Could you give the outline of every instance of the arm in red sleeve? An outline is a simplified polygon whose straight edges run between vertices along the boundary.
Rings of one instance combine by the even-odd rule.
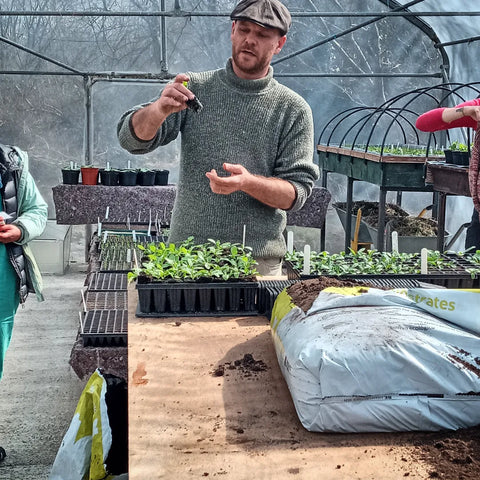
[[[470,116],[466,116],[449,123],[443,121],[442,114],[445,108],[437,108],[424,113],[419,116],[416,122],[416,128],[425,132],[431,132],[453,128],[464,127],[468,127],[476,129],[477,123]],[[470,105],[480,105],[480,99],[476,99],[461,103],[454,108]]]

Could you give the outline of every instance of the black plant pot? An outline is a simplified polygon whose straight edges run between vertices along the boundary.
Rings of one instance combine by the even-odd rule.
[[[211,306],[212,290],[210,289],[200,289],[199,292],[199,306],[200,312],[210,312],[211,310]]]
[[[138,171],[137,174],[137,184],[143,186],[151,186],[155,184],[155,180],[156,172],[152,170],[153,171]]]
[[[79,183],[80,170],[76,170],[64,169],[66,170],[62,170],[62,176],[63,184],[76,185]]]
[[[229,289],[229,310],[232,311],[237,311],[240,309],[241,295],[242,292],[240,288],[231,288],[233,289]]]
[[[137,172],[133,170],[126,170],[124,171],[120,171],[119,174],[119,184],[123,186],[135,186],[137,183]]]
[[[163,313],[166,311],[166,307],[167,291],[166,289],[154,289],[153,292],[154,311],[158,313]]]
[[[104,169],[100,170],[100,180],[102,185],[109,186],[115,186],[119,184],[119,172],[115,170],[107,170]]]
[[[138,293],[139,303],[139,307],[140,311],[146,313],[150,313],[152,310],[151,305],[152,307],[152,290],[139,290]]]
[[[188,288],[183,291],[184,297],[185,311],[189,313],[195,312],[196,310],[196,302],[197,290],[193,288]]]
[[[214,307],[216,312],[225,311],[226,309],[226,289],[222,288],[216,288],[213,290],[214,300],[215,306]]]
[[[171,312],[178,313],[181,311],[182,297],[182,290],[180,289],[172,289],[167,291],[167,295]]]
[[[155,172],[155,185],[157,185],[164,186],[168,184],[169,170],[158,170],[156,171]]]
[[[469,164],[470,155],[469,152],[459,151],[452,151],[452,161],[451,163],[456,165],[463,166],[468,166]]]
[[[447,164],[452,164],[453,162],[452,155],[452,151],[449,149],[445,149],[444,152],[445,156],[445,160]]]

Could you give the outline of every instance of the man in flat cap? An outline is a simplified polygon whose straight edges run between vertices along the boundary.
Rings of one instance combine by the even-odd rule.
[[[257,269],[261,275],[277,275],[281,273],[282,259],[286,251],[284,232],[286,225],[286,210],[300,210],[310,194],[319,172],[313,161],[314,152],[313,123],[311,109],[303,98],[273,78],[272,58],[282,50],[292,19],[286,7],[277,0],[241,0],[231,13],[231,32],[232,54],[225,68],[206,72],[191,72],[177,75],[175,80],[165,86],[160,96],[151,102],[134,107],[123,114],[116,129],[121,146],[133,154],[147,153],[174,140],[180,133],[182,142],[177,193],[170,226],[169,242],[179,243],[193,235],[195,243],[203,243],[211,239],[241,244],[245,233],[245,245],[250,246],[258,263]],[[194,108],[189,108],[195,99],[199,100]]]

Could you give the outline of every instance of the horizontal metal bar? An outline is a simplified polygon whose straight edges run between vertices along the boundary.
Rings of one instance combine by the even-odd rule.
[[[360,74],[350,73],[274,73],[274,77],[334,77],[358,78],[367,77],[367,78],[374,77],[372,78],[379,77],[379,78],[386,77],[390,78],[395,77],[407,77],[409,78],[421,77],[442,78],[442,73],[438,73],[364,73]]]
[[[80,75],[75,73],[69,72],[28,71],[0,71],[0,75],[27,75],[50,76],[76,76],[89,77],[95,81],[139,82],[142,81],[155,83],[159,81],[168,81],[176,76],[176,74],[158,74],[158,75],[147,73],[143,74],[139,73],[131,74],[110,72],[112,73],[85,72]],[[274,73],[274,77],[298,77],[305,78],[309,77],[316,78],[321,78],[330,77],[335,78],[339,77],[354,78],[397,77],[401,78],[405,77],[410,78],[422,77],[433,78],[439,78],[443,75],[440,73],[343,73],[307,73],[297,72],[295,73]]]
[[[119,12],[103,11],[31,11],[22,10],[15,11],[10,10],[8,11],[0,11],[0,16],[35,16],[42,17],[46,16],[57,17],[72,17],[76,16],[81,17],[142,17],[229,17],[231,12],[197,11],[187,11],[179,10],[146,12],[134,11],[123,11]],[[414,12],[410,11],[394,12],[383,11],[375,12],[309,12],[291,12],[291,17],[336,17],[340,18],[385,16],[390,17],[420,16],[425,17],[471,16],[480,16],[480,11],[455,11],[451,12],[423,11]]]

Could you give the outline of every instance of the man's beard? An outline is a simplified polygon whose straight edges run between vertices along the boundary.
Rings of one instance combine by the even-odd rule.
[[[269,64],[269,59],[267,56],[261,57],[255,57],[255,61],[252,63],[246,64],[246,62],[242,62],[240,58],[243,49],[237,48],[239,49],[232,49],[232,57],[234,62],[239,69],[246,73],[250,75],[254,75],[259,73],[263,73],[265,69]]]

